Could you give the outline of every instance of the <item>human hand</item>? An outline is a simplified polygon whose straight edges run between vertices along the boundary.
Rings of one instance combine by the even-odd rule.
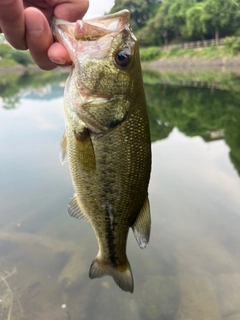
[[[32,57],[35,62],[41,69],[48,70],[54,69],[58,65],[66,66],[71,64],[70,58],[66,50],[61,44],[54,41],[49,22],[52,15],[65,20],[73,22],[83,17],[87,10],[89,5],[88,0],[0,0],[0,32],[3,32],[7,40],[15,49],[22,50],[29,49]]]

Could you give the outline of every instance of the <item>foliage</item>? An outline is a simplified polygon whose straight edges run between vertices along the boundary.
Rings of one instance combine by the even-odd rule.
[[[5,44],[1,44],[0,47],[0,56],[3,58],[10,58],[13,51],[12,47],[8,46],[10,45]]]
[[[123,9],[127,9],[130,11],[131,15],[131,26],[133,29],[135,31],[144,26],[146,22],[152,15],[155,10],[156,6],[159,2],[159,0],[116,0],[114,5],[110,12],[112,13],[115,12],[119,11]]]
[[[201,21],[203,21],[204,29],[205,32],[211,32],[211,30],[214,30],[215,36],[216,41],[218,41],[220,31],[224,28],[229,27],[236,21],[234,20],[239,20],[238,3],[232,0],[205,0],[201,17]]]
[[[33,62],[30,56],[29,52],[25,51],[15,51],[15,49],[12,53],[12,57],[17,63],[22,65],[25,66],[26,66],[33,63]]]
[[[153,43],[155,45],[153,46],[162,45],[163,43],[162,37],[160,29],[156,32],[151,32],[149,26],[145,26],[135,33],[139,43],[142,47],[151,46],[152,46]]]
[[[160,57],[161,53],[160,49],[157,47],[147,47],[149,48],[144,48],[140,49],[140,53],[141,61],[149,61],[154,60]]]
[[[24,66],[26,66],[33,63],[33,62],[28,51],[18,51],[12,48],[10,45],[6,44],[0,44],[0,66],[2,66],[6,67],[18,64],[20,64]]]
[[[137,34],[137,36],[141,45],[146,45],[153,44],[154,42],[155,45],[162,44],[168,44],[168,43],[171,38],[173,27],[170,17],[168,14],[168,8],[165,2],[160,6],[158,6],[155,14],[152,18],[148,20],[144,28],[141,29]]]
[[[203,14],[204,4],[205,3],[199,2],[201,3],[197,3],[193,6],[189,8],[186,12],[186,25],[187,33],[191,36],[200,36],[203,40],[204,36],[204,24],[201,18]]]
[[[159,58],[173,59],[174,58],[192,58],[207,59],[211,59],[230,58],[238,54],[240,50],[240,40],[234,37],[229,40],[226,37],[226,43],[230,44],[224,44],[224,46],[220,46],[212,45],[208,47],[190,48],[182,48],[177,46],[173,46],[170,50],[161,50],[156,47],[152,47],[144,48],[140,49],[141,57],[141,61],[150,61]]]
[[[238,54],[240,50],[240,39],[234,38],[236,37],[226,37],[224,40],[223,44],[226,49],[227,50],[231,52],[233,53],[231,54]]]
[[[5,44],[1,44],[0,47],[0,67],[3,66],[10,66],[16,64],[16,63],[12,57],[11,57],[13,50],[9,45]]]
[[[166,0],[162,1],[138,0],[115,0],[115,4],[111,11],[114,12],[120,9],[127,8],[130,10],[132,17],[130,22],[139,39],[141,46],[167,44],[170,42],[179,42],[187,40],[209,39],[215,37],[217,41],[219,37],[231,36],[235,34],[240,34],[240,0]]]
[[[184,36],[184,38],[187,34],[186,23],[186,13],[188,9],[189,8],[195,5],[196,1],[197,0],[183,0],[185,1],[180,0],[176,0],[172,1],[169,0],[165,0],[163,5],[161,9],[162,10],[164,11],[166,5],[168,9],[166,13],[167,14],[169,15],[169,21],[174,28],[175,36],[179,37]]]
[[[3,58],[1,59],[0,57],[0,67],[9,67],[14,66],[16,65],[16,61],[12,60],[14,59],[8,58]]]

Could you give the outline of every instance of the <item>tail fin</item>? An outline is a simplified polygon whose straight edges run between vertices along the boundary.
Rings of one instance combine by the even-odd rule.
[[[102,261],[97,257],[98,258],[94,259],[90,267],[89,273],[89,277],[92,279],[96,278],[100,278],[104,276],[104,275],[108,275],[112,276],[117,285],[123,290],[127,292],[133,293],[134,287],[133,277],[132,274],[130,265],[128,261],[129,260],[126,260],[126,264],[115,267],[103,261]]]

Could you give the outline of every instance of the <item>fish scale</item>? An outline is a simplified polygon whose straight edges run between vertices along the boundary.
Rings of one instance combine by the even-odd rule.
[[[56,39],[66,47],[73,62],[73,67],[65,86],[64,100],[66,130],[61,145],[62,161],[67,154],[69,163],[75,194],[69,206],[69,214],[77,219],[85,218],[91,223],[98,241],[99,251],[90,268],[89,274],[90,278],[97,278],[107,275],[111,275],[119,287],[125,291],[132,292],[134,288],[132,272],[126,254],[126,249],[128,233],[131,227],[140,247],[145,248],[149,241],[151,220],[148,196],[148,186],[151,168],[151,146],[149,128],[137,41],[130,28],[128,23],[130,15],[126,9],[115,14],[86,21],[80,20],[75,24],[54,18],[52,24],[52,28]]]

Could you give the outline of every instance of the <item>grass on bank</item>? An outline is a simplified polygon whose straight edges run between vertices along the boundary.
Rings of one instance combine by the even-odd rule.
[[[194,58],[192,57],[203,59],[216,59],[225,57],[230,58],[235,56],[239,54],[240,50],[240,39],[233,37],[229,37],[224,39],[223,45],[220,46],[212,45],[208,47],[192,48],[183,48],[173,47],[169,50],[162,50],[158,47],[154,47],[142,48],[140,50],[141,61],[146,62],[156,60],[162,58],[170,59],[179,58]]]

